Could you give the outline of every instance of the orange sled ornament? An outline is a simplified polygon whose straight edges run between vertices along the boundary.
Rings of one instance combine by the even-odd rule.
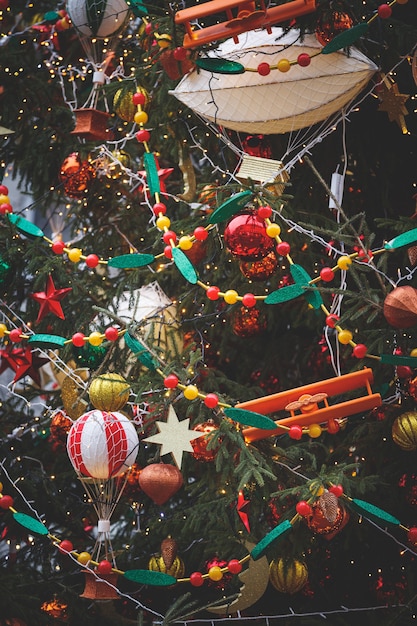
[[[260,398],[237,404],[236,408],[256,412],[262,415],[266,415],[280,411],[288,411],[291,415],[275,421],[277,428],[273,430],[266,430],[254,427],[244,428],[242,432],[247,443],[284,433],[293,425],[306,426],[317,423],[322,424],[336,419],[340,419],[373,409],[381,405],[382,401],[380,394],[372,392],[373,373],[370,368],[364,368],[363,370],[351,373]],[[329,399],[360,388],[365,388],[367,393],[356,398],[343,401],[338,397],[333,405],[329,404]]]
[[[184,24],[186,32],[183,42],[183,48],[195,48],[222,39],[233,37],[235,43],[239,43],[237,35],[256,29],[266,29],[269,33],[272,25],[292,19],[313,12],[316,8],[316,0],[294,0],[278,6],[266,8],[264,0],[242,2],[242,0],[212,0],[196,6],[178,11],[175,16],[175,24]],[[218,13],[225,13],[228,20],[205,28],[193,28],[191,22]],[[232,14],[232,9],[237,9],[236,16]]]

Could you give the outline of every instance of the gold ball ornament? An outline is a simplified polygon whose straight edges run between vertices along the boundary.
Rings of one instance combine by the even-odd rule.
[[[106,411],[117,411],[123,407],[128,401],[130,393],[130,386],[124,378],[120,374],[109,372],[111,373],[104,373],[93,379],[89,388],[89,398],[95,409]]]
[[[120,88],[115,93],[113,100],[113,109],[120,119],[127,122],[133,122],[138,107],[132,102],[132,96],[136,91],[130,89],[128,90]],[[143,87],[137,87],[136,92],[141,93],[145,98],[145,102],[142,108],[146,108],[149,103],[149,94]]]
[[[279,558],[270,562],[269,580],[275,589],[282,593],[295,594],[303,588],[307,582],[308,578],[308,573],[307,566],[303,562],[296,559],[292,560],[288,560],[283,558]]]
[[[417,412],[406,412],[395,419],[392,428],[392,437],[394,442],[402,449],[406,451],[413,451],[417,449]]]

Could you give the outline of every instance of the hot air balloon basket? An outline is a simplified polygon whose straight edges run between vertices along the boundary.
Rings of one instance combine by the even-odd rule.
[[[107,125],[110,114],[93,108],[83,108],[74,110],[76,124],[71,133],[89,141],[98,141],[111,140],[113,137],[112,131],[107,128]]]
[[[79,596],[93,600],[110,600],[119,599],[119,595],[116,589],[118,574],[113,572],[109,574],[100,574],[98,578],[93,572],[85,571],[85,587],[83,593]]]

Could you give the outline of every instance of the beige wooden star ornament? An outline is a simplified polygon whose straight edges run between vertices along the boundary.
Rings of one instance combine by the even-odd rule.
[[[405,120],[405,115],[408,115],[408,111],[404,103],[411,97],[407,94],[401,94],[397,84],[386,76],[380,86],[378,96],[381,102],[377,110],[387,112],[390,121],[395,121],[399,126],[403,134],[407,134],[408,131]]]

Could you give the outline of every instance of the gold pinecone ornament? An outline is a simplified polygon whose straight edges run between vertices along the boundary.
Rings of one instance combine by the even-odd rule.
[[[307,582],[308,578],[308,573],[307,566],[302,561],[295,559],[290,559],[281,558],[271,561],[270,566],[269,578],[271,583],[275,589],[282,593],[295,594],[303,588]]]
[[[413,451],[417,449],[417,412],[406,412],[396,418],[392,427],[392,437],[394,442],[402,449],[406,451]]]
[[[88,392],[90,400],[94,408],[105,411],[117,411],[127,404],[130,393],[130,386],[124,378],[119,374],[110,372],[101,374],[92,380]]]
[[[156,571],[168,574],[178,579],[183,577],[185,572],[185,567],[183,562],[180,557],[177,556],[177,542],[169,536],[161,542],[160,550],[161,554],[152,556],[148,564],[148,569],[152,571]]]

